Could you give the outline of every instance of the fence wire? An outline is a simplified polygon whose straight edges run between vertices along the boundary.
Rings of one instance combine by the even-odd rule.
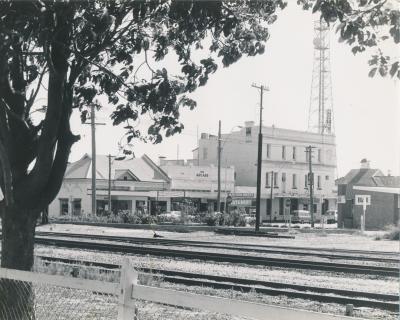
[[[90,320],[113,320],[117,319],[118,311],[118,296],[85,290],[81,290],[45,284],[40,284],[14,280],[0,279],[0,320],[75,320],[79,319]]]

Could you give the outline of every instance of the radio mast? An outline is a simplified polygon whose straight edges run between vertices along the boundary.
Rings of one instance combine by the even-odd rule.
[[[334,132],[332,88],[330,60],[329,27],[324,20],[319,20],[314,22],[314,38],[313,42],[314,46],[314,51],[313,68],[309,109],[308,118],[308,131],[315,132],[322,134],[330,134]]]

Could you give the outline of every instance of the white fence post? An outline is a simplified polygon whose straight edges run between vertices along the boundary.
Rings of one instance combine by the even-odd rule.
[[[136,315],[135,309],[136,309],[132,299],[132,294],[133,286],[137,284],[138,274],[130,263],[128,258],[125,258],[121,266],[120,289],[119,295],[118,320],[137,320]]]

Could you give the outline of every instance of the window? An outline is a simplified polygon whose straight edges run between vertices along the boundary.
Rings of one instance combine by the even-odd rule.
[[[321,149],[318,149],[318,162],[321,162]]]
[[[306,190],[308,187],[308,174],[305,175],[305,181],[304,179],[305,183],[304,186]]]
[[[266,182],[265,187],[268,188],[270,187],[270,174],[268,171],[266,174]]]
[[[60,215],[68,215],[68,208],[69,204],[68,203],[68,199],[64,198],[61,198],[59,199],[60,203]]]
[[[286,182],[286,173],[282,172],[281,174],[282,178],[281,179],[283,183]]]
[[[325,181],[326,179],[328,182],[329,178],[329,175],[326,175],[325,177]]]
[[[285,160],[286,158],[286,146],[282,146],[282,159]]]
[[[278,173],[276,172],[274,172],[274,188],[278,188],[278,182],[277,184],[278,180]]]
[[[318,176],[317,179],[317,185],[318,189],[321,189],[321,176]]]
[[[293,147],[292,159],[295,160],[296,160],[296,147]]]
[[[295,189],[297,188],[297,178],[296,174],[293,174],[292,177],[292,188]]]
[[[73,214],[74,215],[80,215],[81,213],[81,199],[74,199],[72,204]]]
[[[267,144],[266,153],[267,158],[270,158],[271,156],[271,144]]]
[[[203,159],[207,159],[208,155],[208,149],[207,148],[203,148]]]
[[[246,127],[246,134],[247,138],[249,136],[251,136],[252,132],[251,128],[252,129],[251,127]]]

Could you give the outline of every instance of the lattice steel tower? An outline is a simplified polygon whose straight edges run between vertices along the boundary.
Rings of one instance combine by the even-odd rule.
[[[331,79],[330,60],[329,27],[325,21],[314,21],[314,38],[313,42],[314,46],[314,55],[310,102],[308,117],[308,130],[322,134],[329,134],[334,132],[333,122],[333,109],[332,88]]]

